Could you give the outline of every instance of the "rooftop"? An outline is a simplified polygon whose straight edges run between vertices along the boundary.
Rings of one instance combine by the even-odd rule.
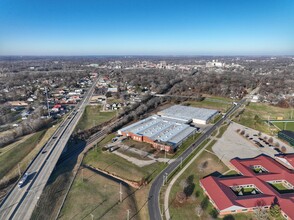
[[[176,121],[165,118],[155,115],[154,115],[147,118],[130,125],[124,128],[120,129],[121,132],[130,132],[140,136],[144,136],[148,137],[153,140],[167,143],[170,145],[175,146],[189,135],[197,130],[197,129],[186,124],[176,122]]]
[[[205,121],[209,119],[212,116],[218,113],[218,111],[216,110],[209,109],[203,108],[199,108],[187,106],[177,105],[174,105],[157,113],[160,115],[164,117],[173,118],[187,122],[194,119],[205,120]]]
[[[238,158],[230,160],[232,164],[243,176],[225,177],[221,178],[217,177],[209,176],[201,180],[200,181],[210,197],[221,211],[226,211],[233,210],[236,208],[251,208],[257,206],[258,200],[263,202],[262,206],[270,206],[273,202],[277,201],[284,213],[288,215],[292,220],[294,217],[294,210],[290,207],[294,207],[294,171],[290,170],[274,159],[264,155],[260,155],[250,159],[240,159]],[[237,188],[240,187],[247,187],[253,185],[257,188],[260,193],[248,195],[239,196],[230,189],[233,187]],[[286,193],[278,190],[272,186],[277,182],[285,182],[289,188]],[[257,166],[267,170],[267,172],[256,173],[253,168]],[[282,157],[287,159],[287,154]],[[289,159],[294,158],[291,154]]]

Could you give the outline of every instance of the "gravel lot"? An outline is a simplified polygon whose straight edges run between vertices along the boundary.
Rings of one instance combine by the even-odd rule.
[[[258,135],[258,131],[243,126],[234,122],[232,122],[226,131],[220,139],[216,143],[212,148],[214,152],[227,166],[231,167],[229,161],[233,158],[237,157],[242,158],[249,158],[254,157],[261,154],[265,154],[272,157],[278,153],[274,148],[274,146],[270,147],[265,143],[261,140],[258,139],[266,137],[269,138],[269,136],[265,134],[261,134],[260,138]],[[273,143],[279,142],[280,146],[285,146],[287,150],[286,153],[294,153],[294,149],[288,145],[284,143],[273,137],[272,138],[274,139]],[[236,132],[237,129],[243,130],[250,136],[247,138]],[[259,147],[258,144],[260,144],[264,147]]]

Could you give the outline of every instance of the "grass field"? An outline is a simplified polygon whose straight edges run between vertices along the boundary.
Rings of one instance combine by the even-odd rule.
[[[210,109],[214,109],[218,110],[222,112],[225,112],[233,105],[231,104],[232,100],[230,99],[219,97],[208,97],[210,98],[206,98],[202,101],[187,101],[182,104],[185,104],[194,107],[206,108]]]
[[[0,179],[4,177],[7,173],[17,166],[19,162],[21,162],[37,145],[44,135],[46,131],[47,130],[43,130],[36,133],[31,136],[24,141],[15,146],[10,150],[0,156]]]
[[[269,126],[263,121],[266,120],[271,119],[273,120],[278,118],[276,117],[284,117],[282,118],[287,119],[289,118],[291,113],[291,109],[280,108],[263,103],[250,103],[245,109],[243,113],[238,117],[233,121],[235,121],[243,125],[260,131],[269,134],[271,134],[271,129],[273,132],[277,132],[279,130],[271,126],[269,129]]]
[[[205,176],[217,171],[221,174],[227,171],[228,169],[216,156],[208,152],[204,151],[199,156],[185,171],[178,179],[173,186],[170,195],[170,212],[172,219],[176,220],[179,219],[207,219],[211,217],[210,214],[214,215],[213,214],[214,210],[213,206],[209,203],[208,199],[203,192],[199,184],[199,180]],[[183,203],[179,203],[176,199],[176,194],[183,191],[185,183],[188,178],[193,181],[193,187],[191,191],[191,196]],[[196,214],[195,208],[202,203],[204,211],[200,218]]]
[[[59,124],[55,124],[57,125],[53,126],[46,130],[40,131],[36,133],[25,136],[21,140],[9,145],[2,149],[3,154],[0,154],[0,179],[4,179],[8,180],[18,176],[18,164],[19,162],[21,171],[25,170],[30,162],[37,154],[42,147],[48,140],[59,126]]]
[[[19,140],[17,140],[17,141],[2,148],[0,148],[0,156],[4,156],[3,155],[11,150],[13,150],[13,148],[17,146],[21,143],[28,139],[29,138],[33,135],[35,134],[29,134],[25,136],[24,136]]]
[[[100,169],[106,171],[123,178],[133,181],[140,181],[143,177],[148,179],[158,173],[164,167],[162,163],[155,163],[141,168],[130,162],[110,152],[106,151],[102,151],[101,148],[97,148],[96,150],[94,149],[88,152],[84,159],[83,163]]]
[[[124,144],[134,148],[142,150],[146,152],[152,153],[156,151],[155,150],[152,146],[152,145],[148,143],[135,141],[129,138],[129,139],[124,140],[123,143]]]
[[[228,169],[223,163],[219,161],[218,157],[208,152],[204,151],[188,168],[180,177],[175,183],[171,190],[170,199],[170,213],[173,220],[190,219],[209,219],[216,218],[216,212],[214,208],[205,195],[202,189],[199,184],[199,180],[205,176],[215,172],[222,173],[226,172]],[[182,192],[184,188],[187,179],[192,180],[192,186],[191,194],[184,203],[180,203],[176,200],[176,196],[177,192]],[[240,214],[234,215],[234,219],[239,220],[246,220],[252,219],[252,214],[245,213],[247,214]],[[200,206],[204,210],[199,218],[196,211],[196,206]],[[209,144],[213,146],[213,143]],[[208,147],[211,148],[211,146]]]
[[[108,121],[113,118],[116,114],[116,112],[115,111],[111,112],[100,112],[101,108],[100,106],[86,106],[85,110],[77,126],[76,125],[76,130],[85,130],[98,125],[104,122]]]
[[[276,122],[272,123],[275,124],[278,128],[279,126],[280,130],[289,130],[294,132],[294,122]]]
[[[127,210],[129,209],[130,213],[130,217],[134,215],[137,211],[137,205],[133,194],[136,190],[122,184],[122,196],[123,200],[120,204],[119,199],[120,186],[119,183],[115,181],[94,172],[94,171],[84,168],[83,171],[79,171],[63,207],[59,219],[91,219],[91,213],[94,219],[127,219]]]

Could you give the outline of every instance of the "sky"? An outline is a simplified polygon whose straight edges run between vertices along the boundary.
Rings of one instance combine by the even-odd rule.
[[[294,55],[294,0],[146,0],[0,0],[0,55]]]

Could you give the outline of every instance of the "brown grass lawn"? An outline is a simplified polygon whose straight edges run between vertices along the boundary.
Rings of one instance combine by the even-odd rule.
[[[119,195],[120,187],[119,183],[109,179],[86,168],[84,168],[83,171],[79,171],[71,189],[66,200],[59,219],[91,219],[91,213],[94,217],[94,219],[126,219],[127,215],[127,210],[130,209],[130,216],[131,216],[137,213],[137,205],[135,201],[134,194],[135,189],[127,187],[122,184],[122,193],[123,202],[119,204]],[[136,217],[132,219],[139,219]]]
[[[215,172],[223,173],[229,169],[214,155],[205,151],[188,167],[188,168],[180,177],[175,183],[171,190],[170,199],[170,212],[172,219],[206,219],[210,218],[210,214],[213,210],[212,204],[205,202],[207,203],[205,212],[203,214],[200,218],[196,215],[195,207],[205,200],[205,196],[199,184],[199,180],[205,176]],[[182,192],[184,187],[185,181],[189,176],[195,185],[195,187],[190,197],[188,197],[187,201],[181,204],[176,199],[176,192]]]
[[[100,112],[101,108],[100,106],[87,106],[78,124],[75,129],[76,130],[85,130],[98,125],[102,123],[111,120],[114,116],[115,118],[116,113],[115,111],[111,112]]]

